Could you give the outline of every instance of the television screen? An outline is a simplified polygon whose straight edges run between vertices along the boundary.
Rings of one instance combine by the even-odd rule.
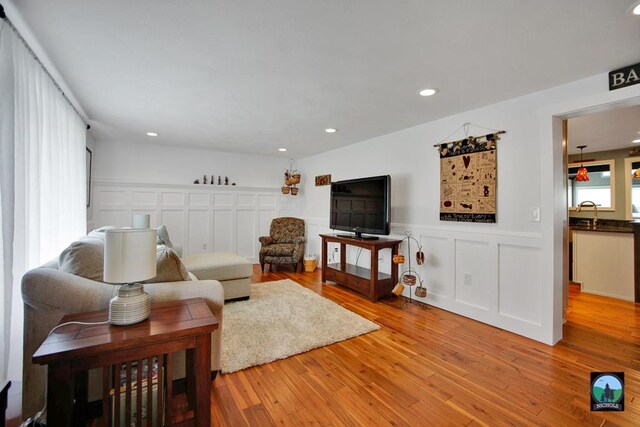
[[[390,231],[390,175],[342,181],[331,183],[330,229],[354,232],[359,237],[363,233],[389,235]]]

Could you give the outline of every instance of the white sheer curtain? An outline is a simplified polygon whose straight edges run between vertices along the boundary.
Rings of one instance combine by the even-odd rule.
[[[3,208],[13,204],[13,209],[3,209],[4,242],[12,237],[12,245],[4,245],[3,269],[13,273],[13,284],[5,278],[2,289],[6,303],[13,301],[11,321],[8,322],[6,309],[1,316],[5,333],[9,330],[7,324],[11,323],[10,353],[5,336],[2,365],[6,367],[6,355],[10,354],[9,378],[21,379],[22,339],[22,305],[20,295],[20,279],[25,272],[53,258],[72,241],[86,233],[86,165],[85,161],[86,133],[83,122],[10,26],[5,21],[0,21],[0,73],[0,93],[11,97],[11,106],[0,100],[1,115],[9,107],[12,121],[0,119],[2,142],[2,169],[14,171],[8,178],[2,173],[2,181],[11,181],[9,185],[1,185]],[[13,197],[8,201],[4,199],[5,190]],[[7,229],[14,236],[7,236]],[[7,210],[12,217],[7,218]],[[11,126],[12,132],[6,131]],[[7,264],[8,257],[12,262]]]
[[[4,387],[8,377],[8,368],[10,344],[10,330],[12,309],[12,289],[13,279],[12,275],[13,213],[13,108],[13,64],[11,52],[11,46],[7,36],[9,30],[5,22],[0,19],[0,225],[0,287],[0,307],[3,311],[0,315],[0,389]]]

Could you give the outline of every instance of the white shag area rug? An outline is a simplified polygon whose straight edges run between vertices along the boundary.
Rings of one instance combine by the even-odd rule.
[[[250,300],[226,303],[223,311],[222,344],[222,373],[228,373],[292,356],[316,348],[351,338],[380,329],[380,326],[307,289],[291,280],[287,279],[278,281],[251,284]]]

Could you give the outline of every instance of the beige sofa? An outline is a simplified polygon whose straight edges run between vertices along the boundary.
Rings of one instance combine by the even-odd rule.
[[[194,275],[200,280],[216,280],[220,282],[223,288],[225,301],[242,300],[250,298],[250,277],[253,270],[253,265],[248,260],[230,252],[215,252],[213,253],[206,253],[194,254],[182,257],[181,260],[188,271]]]
[[[46,367],[32,364],[31,357],[44,340],[49,332],[65,314],[100,310],[108,308],[110,299],[116,294],[117,286],[88,279],[60,271],[56,260],[26,273],[22,280],[22,295],[24,303],[23,410],[22,415],[24,419],[33,415],[44,406]],[[156,302],[201,297],[205,299],[212,312],[222,321],[224,298],[223,288],[217,280],[198,280],[182,282],[150,283],[144,285],[145,291],[150,295],[152,304]],[[212,334],[211,348],[211,371],[216,372],[220,369],[221,327]],[[100,396],[101,376],[96,370],[90,373],[89,388],[89,400],[98,400]],[[184,351],[176,356],[175,378],[184,378]]]

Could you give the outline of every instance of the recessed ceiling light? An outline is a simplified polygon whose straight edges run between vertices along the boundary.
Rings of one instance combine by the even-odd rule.
[[[640,143],[640,139],[635,139],[637,140],[633,140],[632,143]]]
[[[417,93],[421,96],[426,97],[431,96],[437,93],[438,91],[438,89],[432,88],[426,88],[421,90]]]
[[[279,148],[278,151],[282,152],[286,152],[287,150],[287,148]]]
[[[337,129],[333,128],[327,128],[326,127],[325,132],[330,134],[338,132],[337,131]]]
[[[631,14],[636,15],[640,15],[640,2],[635,3],[637,4],[631,6],[629,10]]]
[[[156,137],[159,135],[157,132],[147,132],[146,134],[147,136]]]

